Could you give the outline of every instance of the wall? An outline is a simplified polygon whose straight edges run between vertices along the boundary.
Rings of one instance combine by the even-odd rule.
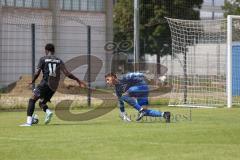
[[[69,11],[61,12],[58,20],[59,24],[56,28],[56,36],[53,32],[52,21],[52,13],[48,10],[36,9],[38,10],[25,9],[3,8],[2,13],[3,20],[2,21],[2,44],[1,59],[0,82],[2,86],[17,81],[21,75],[31,74],[31,23],[36,23],[36,66],[40,57],[44,55],[44,47],[46,43],[56,42],[56,55],[60,57],[64,62],[77,56],[87,54],[87,29],[86,25],[92,25],[92,45],[91,49],[93,54],[102,60],[104,65],[106,57],[104,47],[106,40],[106,18],[104,13],[78,12],[73,12]],[[92,85],[104,85],[105,66],[103,66],[97,78],[97,82]],[[86,66],[73,71],[79,78],[83,77],[86,71]],[[55,42],[53,36],[57,38]]]

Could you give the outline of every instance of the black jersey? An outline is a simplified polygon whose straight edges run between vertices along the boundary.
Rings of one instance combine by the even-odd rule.
[[[59,58],[53,55],[48,55],[41,58],[40,57],[39,63],[37,67],[39,70],[40,68],[43,74],[43,77],[41,83],[42,85],[46,85],[47,84],[52,90],[56,90],[58,86],[60,79],[60,74],[61,69],[64,65],[63,61]]]

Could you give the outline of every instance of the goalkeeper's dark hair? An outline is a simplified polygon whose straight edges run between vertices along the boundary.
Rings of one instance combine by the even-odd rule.
[[[49,43],[47,45],[46,43],[45,50],[46,50],[52,53],[53,55],[55,52],[55,48],[53,44]]]
[[[105,78],[110,77],[118,78],[116,77],[118,76],[114,73],[112,72],[107,74],[106,73]]]

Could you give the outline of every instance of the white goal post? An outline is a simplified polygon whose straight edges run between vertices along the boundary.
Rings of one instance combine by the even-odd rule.
[[[172,60],[173,72],[168,76],[170,81],[172,82],[172,90],[170,96],[169,106],[205,107],[211,107],[226,106],[230,108],[234,105],[240,105],[240,16],[236,15],[229,15],[227,19],[207,20],[186,20],[167,18],[171,32],[172,44]]]
[[[237,19],[240,20],[240,16],[234,15],[228,15],[227,20],[227,107],[230,108],[232,107],[232,47],[233,37],[232,39],[233,31],[233,19]]]

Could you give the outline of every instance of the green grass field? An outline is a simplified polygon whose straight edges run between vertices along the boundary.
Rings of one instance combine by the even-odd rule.
[[[231,160],[239,160],[240,154],[240,109],[236,108],[230,109],[223,108],[217,109],[192,109],[191,116],[192,120],[190,120],[189,109],[183,108],[173,108],[161,107],[160,110],[169,110],[178,117],[171,124],[167,124],[162,121],[156,120],[150,120],[138,123],[135,122],[127,123],[122,122],[118,116],[118,110],[116,109],[109,113],[99,118],[90,121],[82,122],[71,122],[61,121],[55,116],[50,125],[43,125],[44,114],[38,110],[37,113],[40,117],[40,124],[32,127],[24,128],[17,126],[25,121],[25,112],[0,112],[0,159],[3,160],[88,160],[121,160],[125,159],[130,160],[157,160],[161,159],[174,160]],[[131,113],[136,113],[132,108],[126,110]]]

